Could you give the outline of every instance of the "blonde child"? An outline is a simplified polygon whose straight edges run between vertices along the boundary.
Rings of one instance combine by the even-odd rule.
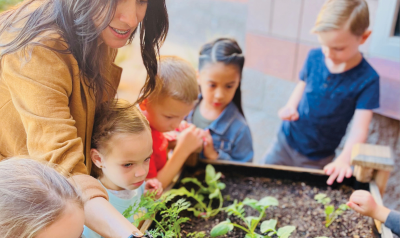
[[[370,122],[373,114],[372,109],[379,108],[379,76],[365,59],[359,50],[359,46],[367,40],[371,33],[368,29],[369,23],[369,13],[367,3],[363,0],[329,0],[324,5],[312,31],[318,35],[318,39],[323,47],[311,50],[300,74],[300,81],[295,88],[287,103],[278,113],[283,122],[276,141],[270,149],[265,158],[266,163],[316,168],[323,169],[329,177],[327,184],[331,185],[336,178],[339,183],[353,174],[350,165],[350,156],[353,144],[366,142]],[[351,129],[343,150],[333,162],[335,151],[346,132],[346,128],[353,117],[353,121]]]
[[[141,195],[147,190],[156,190],[159,197],[162,192],[162,185],[155,179],[144,182],[149,170],[150,157],[152,153],[152,144],[151,131],[148,122],[137,106],[133,105],[126,101],[119,99],[111,103],[111,105],[103,104],[97,111],[93,130],[91,156],[94,166],[91,174],[97,178],[106,189],[108,194],[110,203],[122,214],[129,206],[133,205],[140,200]],[[96,238],[101,236],[88,228],[86,226],[83,233],[86,238]],[[130,222],[133,222],[133,218],[129,218]]]
[[[400,236],[400,212],[398,212],[377,204],[371,194],[367,191],[361,190],[357,190],[352,194],[348,203],[347,204],[349,207],[363,215],[368,216],[380,221],[385,224],[385,226],[392,230],[392,232],[399,236]]]
[[[85,218],[83,208],[83,203],[79,194],[71,184],[67,180],[54,169],[31,159],[14,158],[0,162],[0,236],[3,238],[66,238],[78,238],[82,235]]]
[[[159,68],[157,77],[158,81],[158,88],[144,102],[139,105],[150,124],[153,141],[153,153],[151,157],[149,174],[147,178],[157,178],[165,188],[170,184],[172,180],[179,171],[190,154],[202,146],[203,140],[203,132],[192,125],[182,131],[178,139],[171,157],[167,160],[167,152],[168,142],[163,133],[177,129],[182,121],[192,109],[197,101],[198,91],[198,87],[196,81],[196,72],[189,62],[175,56],[161,56],[159,63]]]
[[[221,38],[209,43],[205,44],[200,51],[198,84],[201,90],[201,98],[199,103],[189,115],[187,121],[205,130],[205,139],[202,157],[214,160],[218,159],[235,161],[240,162],[249,162],[253,157],[252,137],[248,126],[244,116],[241,104],[241,92],[240,85],[244,63],[245,59],[241,49],[234,39]]]

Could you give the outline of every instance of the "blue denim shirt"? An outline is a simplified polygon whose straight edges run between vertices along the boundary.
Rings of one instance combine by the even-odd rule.
[[[248,162],[252,159],[254,154],[253,150],[251,133],[246,121],[239,111],[235,104],[231,102],[216,120],[211,123],[209,127],[204,129],[209,129],[213,140],[214,148],[218,153],[219,155],[218,159],[240,162]],[[193,123],[193,116],[194,110],[192,110],[186,119],[189,123]],[[201,154],[201,158],[205,158],[202,152]]]

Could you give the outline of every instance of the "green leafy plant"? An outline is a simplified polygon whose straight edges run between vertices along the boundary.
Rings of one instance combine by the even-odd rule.
[[[277,221],[272,219],[261,223],[261,227],[260,229],[262,233],[268,233],[268,235],[262,235],[255,232],[257,226],[261,220],[265,215],[265,210],[271,206],[278,206],[279,204],[275,198],[267,196],[258,201],[254,199],[247,198],[242,202],[238,203],[236,199],[233,204],[223,209],[230,215],[233,215],[239,218],[244,222],[245,226],[240,225],[235,223],[232,223],[229,219],[220,223],[213,228],[210,233],[211,237],[217,237],[226,234],[234,229],[234,227],[241,229],[246,232],[245,238],[269,238],[274,234],[281,238],[285,238],[289,237],[291,233],[295,230],[295,226],[286,226],[281,228],[276,231],[275,226],[276,228]],[[244,207],[245,205],[249,206],[258,211],[260,215],[257,217],[253,216],[249,216],[245,217],[245,212]]]
[[[196,217],[201,217],[207,219],[218,214],[221,210],[223,205],[223,198],[221,192],[225,187],[225,184],[219,181],[222,175],[220,172],[216,173],[215,168],[210,164],[206,166],[206,174],[205,181],[208,186],[204,186],[198,179],[194,178],[184,178],[181,182],[185,184],[190,182],[195,184],[200,188],[196,191],[195,189],[187,190],[184,186],[178,189],[174,189],[169,192],[172,194],[182,196],[186,196],[194,199],[197,203],[192,207],[187,210],[192,211]],[[215,199],[219,200],[219,207],[214,209],[212,206],[213,202]],[[205,202],[206,198],[208,198],[208,202]]]
[[[331,225],[336,218],[343,214],[344,211],[349,210],[349,207],[345,204],[341,204],[335,211],[335,209],[334,205],[330,205],[331,201],[331,200],[326,194],[320,193],[316,195],[315,194],[314,198],[317,202],[324,205],[325,210],[325,226],[328,227]]]
[[[186,235],[187,237],[196,238],[202,238],[206,237],[206,233],[203,231],[199,232],[195,232],[189,233]]]
[[[140,202],[129,207],[123,214],[126,218],[130,218],[136,214],[141,214],[143,215],[135,219],[133,225],[138,226],[141,221],[149,219],[156,223],[156,228],[148,232],[155,237],[167,238],[174,237],[181,237],[180,232],[181,230],[180,225],[190,219],[186,217],[179,217],[179,213],[189,208],[191,204],[183,198],[180,199],[174,203],[168,208],[166,204],[176,196],[172,194],[165,194],[161,199],[155,200],[156,192],[152,193],[149,193],[145,195],[142,195]],[[159,222],[155,217],[155,213],[159,212],[162,218]]]

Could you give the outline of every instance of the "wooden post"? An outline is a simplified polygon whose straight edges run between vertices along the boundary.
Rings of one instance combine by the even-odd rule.
[[[382,196],[383,196],[390,173],[393,169],[394,165],[393,154],[389,146],[385,146],[366,144],[356,144],[353,148],[352,153],[351,164],[354,165],[354,175],[358,181],[363,182],[370,182],[373,178],[377,185]]]

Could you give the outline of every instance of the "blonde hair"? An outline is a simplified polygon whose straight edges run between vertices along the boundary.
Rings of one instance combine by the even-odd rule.
[[[22,158],[13,158],[0,162],[0,233],[2,238],[33,238],[41,231],[52,224],[61,217],[67,205],[73,203],[83,209],[83,203],[79,194],[75,188],[64,177],[51,167],[40,163],[32,159]]]
[[[146,130],[151,131],[149,123],[136,104],[132,104],[125,100],[121,99],[115,99],[109,104],[105,103],[100,106],[96,112],[95,120],[93,130],[91,146],[105,154],[110,152],[109,144],[107,143],[115,134],[139,134]],[[101,174],[101,170],[95,166],[92,167],[91,175],[98,178]]]
[[[198,98],[199,90],[197,82],[196,72],[192,65],[187,61],[179,57],[175,56],[161,56],[159,62],[159,67],[158,71],[157,78],[158,79],[155,91],[151,94],[149,98],[152,99],[156,98],[159,96],[168,96],[176,100],[189,104],[196,102]]]
[[[369,25],[369,13],[368,6],[365,0],[328,0],[323,6],[317,18],[315,25],[312,30],[313,33],[323,32],[328,31],[340,29],[342,28],[349,29],[351,33],[357,36],[361,36],[368,29]]]

